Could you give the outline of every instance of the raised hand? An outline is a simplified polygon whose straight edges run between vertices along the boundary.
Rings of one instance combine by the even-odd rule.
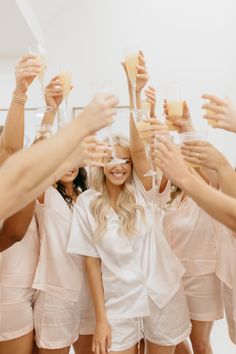
[[[140,95],[142,90],[146,84],[148,82],[149,78],[147,70],[143,53],[141,51],[139,52],[137,69],[136,82],[136,94],[139,95]],[[125,62],[123,62],[121,63],[124,69],[126,76],[128,85],[129,95],[132,102],[132,86],[129,77]]]
[[[145,91],[146,100],[150,103],[150,116],[154,118],[156,118],[156,91],[154,87],[150,86],[149,85]]]
[[[60,105],[63,99],[63,88],[61,82],[60,84],[59,76],[54,76],[49,83],[45,88],[45,99],[47,106],[52,107],[55,109],[57,109]]]
[[[84,152],[83,152],[85,164],[94,167],[103,167],[105,166],[104,159],[107,158],[108,154],[106,153],[111,150],[109,146],[103,141],[99,141],[96,137],[96,135],[92,135],[85,138],[81,145],[81,149],[82,148]]]
[[[230,100],[226,99],[222,99],[216,96],[207,94],[203,94],[202,98],[206,99],[210,102],[204,104],[201,108],[211,111],[204,115],[205,120],[206,119],[211,119],[216,121],[212,124],[213,128],[218,128],[234,132],[236,133],[236,104]]]
[[[213,145],[206,141],[190,141],[188,142],[184,142],[181,146],[181,153],[183,154],[185,161],[197,165],[212,169],[217,172],[229,165],[228,161],[222,153],[213,146]]]
[[[171,117],[168,116],[168,105],[166,100],[164,100],[164,104],[163,106],[165,115],[167,120],[175,127],[177,132],[180,133],[186,132],[189,131],[193,131],[194,129],[191,118],[191,116],[189,108],[186,102],[184,100],[183,105],[183,113],[182,117],[173,116]]]
[[[148,74],[144,56],[142,52],[140,51],[139,53],[137,69],[136,84],[136,93],[141,93],[144,87],[147,83],[149,79],[149,75]]]
[[[170,141],[165,137],[158,137],[159,142],[157,143],[153,152],[153,164],[156,168],[160,168],[165,176],[169,179],[176,185],[181,187],[185,177],[191,173],[185,162],[181,153],[177,147]]]
[[[91,135],[98,130],[107,126],[112,123],[113,119],[116,114],[115,108],[119,101],[114,95],[110,94],[97,94],[93,99],[88,105],[80,114],[80,119],[85,119],[86,127]]]
[[[15,74],[16,84],[15,93],[18,95],[22,94],[26,94],[27,91],[29,86],[33,81],[37,75],[41,72],[42,68],[42,63],[39,58],[35,55],[31,54],[26,54],[28,55],[23,56],[17,64],[15,68]]]

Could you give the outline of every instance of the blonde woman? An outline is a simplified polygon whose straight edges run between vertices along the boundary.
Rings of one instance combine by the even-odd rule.
[[[191,328],[186,304],[180,282],[184,270],[171,251],[162,233],[159,214],[154,215],[153,203],[157,196],[150,179],[144,183],[143,170],[149,168],[144,155],[135,154],[126,139],[118,136],[115,139],[116,155],[125,160],[124,164],[115,166],[110,164],[110,158],[105,159],[106,166],[102,168],[96,168],[92,182],[91,189],[82,194],[75,206],[72,223],[71,234],[67,252],[82,254],[86,256],[86,264],[89,283],[95,308],[96,326],[93,342],[93,351],[99,354],[108,352],[132,354],[136,351],[137,345],[143,337],[146,341],[147,353],[158,354],[174,353],[175,345],[183,340],[189,335]]]

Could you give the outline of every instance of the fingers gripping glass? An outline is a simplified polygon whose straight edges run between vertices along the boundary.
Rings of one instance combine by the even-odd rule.
[[[111,123],[107,128],[107,132],[109,143],[111,150],[111,160],[106,164],[109,165],[114,165],[125,164],[127,161],[116,156],[115,145],[113,137],[113,133],[112,129],[113,125]],[[105,82],[105,83],[95,85],[95,94],[110,93],[111,93],[111,85],[109,82]]]
[[[135,123],[141,139],[143,140],[145,147],[147,157],[149,164],[151,167],[144,175],[145,177],[158,175],[157,174],[157,173],[154,169],[152,164],[151,155],[151,148],[149,140],[150,140],[150,127],[151,123],[149,122],[150,120],[150,116],[148,111],[146,110],[138,110],[137,113]]]

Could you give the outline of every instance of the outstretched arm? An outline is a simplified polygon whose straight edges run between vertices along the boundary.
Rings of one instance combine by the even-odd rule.
[[[160,142],[158,145],[158,151],[155,156],[156,162],[166,176],[174,183],[187,193],[196,203],[213,217],[234,231],[236,231],[236,200],[213,188],[206,183],[198,176],[190,171],[186,165],[181,154],[172,142],[160,136]]]
[[[112,118],[115,114],[114,108],[118,102],[114,96],[104,94],[96,96],[93,100],[79,116],[72,121],[55,135],[34,145],[26,150],[18,152],[9,158],[2,166],[0,170],[0,193],[1,197],[0,204],[0,220],[7,218],[25,206],[44,191],[50,185],[59,179],[68,169],[72,167],[67,164],[75,163],[76,158],[79,165],[83,162],[83,151],[80,151],[82,156],[78,155],[78,151],[81,147],[81,142],[86,136],[91,134],[112,122]]]

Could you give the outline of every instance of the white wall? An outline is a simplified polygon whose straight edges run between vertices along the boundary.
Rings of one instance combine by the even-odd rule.
[[[158,90],[158,112],[161,117],[163,93],[164,82],[177,80],[183,82],[184,94],[190,105],[194,122],[199,129],[206,128],[206,124],[202,117],[201,105],[202,101],[200,97],[202,93],[208,91],[223,95],[227,94],[234,83],[236,76],[236,70],[234,66],[235,53],[233,16],[236,9],[235,0],[182,0],[178,1],[168,0],[150,0],[146,1],[136,0],[79,0],[61,1],[59,10],[57,0],[50,0],[50,17],[47,13],[47,0],[41,0],[40,4],[36,1],[32,1],[32,5],[36,7],[38,17],[41,22],[48,54],[48,66],[47,79],[57,73],[63,65],[70,65],[73,73],[74,90],[71,95],[70,102],[72,106],[84,105],[90,100],[93,82],[111,79],[114,91],[119,97],[121,106],[128,102],[125,80],[120,64],[123,54],[123,49],[133,43],[137,43],[145,53],[150,74],[151,82]],[[213,140],[221,149],[227,153],[231,160],[236,160],[234,139],[231,135],[221,131],[210,135]],[[9,90],[4,90],[2,101],[4,106],[10,92],[7,81],[10,65],[3,66],[4,74],[3,82]],[[30,105],[35,105],[40,98],[33,89]],[[55,11],[51,11],[54,2]],[[3,77],[0,70],[0,82]]]

